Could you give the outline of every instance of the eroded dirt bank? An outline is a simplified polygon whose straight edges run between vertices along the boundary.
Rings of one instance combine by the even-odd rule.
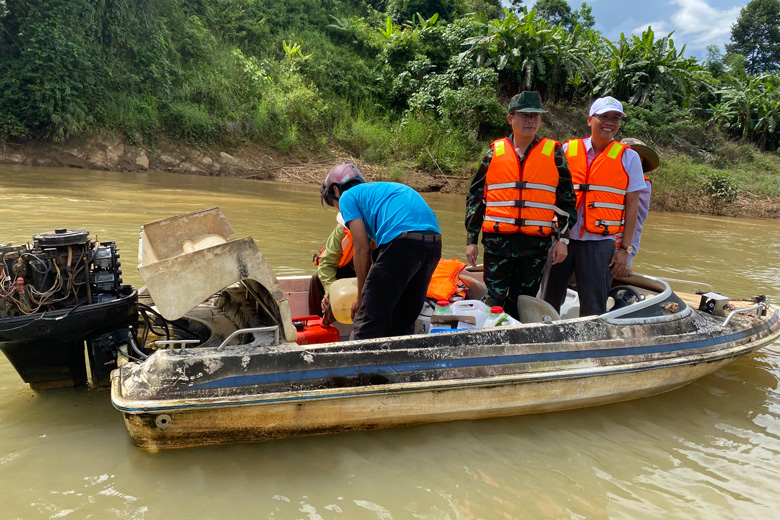
[[[0,145],[0,163],[39,167],[79,168],[97,170],[135,172],[166,172],[195,175],[232,177],[312,184],[319,184],[332,166],[343,160],[353,161],[370,180],[389,180],[403,182],[422,192],[440,192],[466,195],[470,179],[409,169],[399,174],[399,168],[390,169],[362,161],[341,150],[331,150],[327,153],[311,157],[297,157],[285,155],[255,146],[243,146],[226,149],[200,149],[162,140],[151,149],[103,136],[95,136],[90,138],[73,140],[64,143],[36,142]],[[736,202],[721,209],[723,216],[757,218],[780,218],[780,200],[742,195]],[[652,205],[653,210],[707,214],[713,212],[710,201],[696,193],[675,194],[664,196],[654,194]]]
[[[228,149],[200,149],[170,142],[159,142],[152,150],[103,136],[95,136],[90,138],[74,140],[63,143],[33,142],[22,144],[5,144],[0,151],[0,163],[39,167],[79,168],[96,170],[138,172],[166,172],[184,174],[231,177],[311,184],[320,184],[329,169],[339,162],[346,160],[356,163],[369,180],[400,180],[390,177],[389,172],[374,164],[365,163],[340,150],[333,150],[319,156],[298,158],[283,155],[254,146],[244,146]],[[467,180],[452,176],[433,175],[422,172],[408,171],[402,180],[416,189],[425,192],[436,191],[452,193],[465,193],[467,189]]]

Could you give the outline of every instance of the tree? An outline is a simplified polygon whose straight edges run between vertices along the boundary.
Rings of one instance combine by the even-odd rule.
[[[455,0],[389,0],[387,13],[392,18],[393,22],[401,24],[409,20],[413,20],[416,14],[421,15],[424,19],[428,19],[437,14],[443,19],[450,21],[455,20],[461,13],[461,9],[465,5]]]
[[[566,28],[571,28],[575,23],[575,19],[570,6],[565,0],[540,0],[535,4],[534,9],[539,17],[547,20],[554,25],[561,25]]]
[[[736,22],[732,27],[731,39],[733,43],[726,46],[729,53],[742,54],[747,58],[746,72],[753,74],[780,70],[780,0],[752,0],[742,9]]]
[[[508,0],[507,2],[509,5],[508,9],[512,12],[517,13],[519,13],[523,11],[523,0]]]
[[[595,24],[595,19],[592,13],[592,9],[587,3],[583,2],[582,3],[579,11],[574,11],[573,15],[575,23],[587,28],[592,28]]]
[[[709,45],[706,47],[707,53],[707,58],[704,63],[705,68],[713,77],[717,78],[723,75],[725,71],[725,67],[722,54],[717,45]]]

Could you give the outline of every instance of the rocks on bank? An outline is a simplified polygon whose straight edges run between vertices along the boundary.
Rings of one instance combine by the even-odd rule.
[[[341,150],[332,150],[323,157],[311,158],[291,158],[252,144],[228,149],[197,148],[169,141],[158,141],[154,147],[137,146],[123,140],[99,135],[60,143],[37,141],[20,144],[0,143],[0,163],[34,167],[52,167],[131,172],[165,172],[196,175],[234,177],[311,184],[320,184],[331,167],[342,161],[347,160],[356,163],[369,180],[400,180],[420,191],[433,191],[465,193],[465,181],[452,176],[432,175],[421,172],[408,171],[401,180],[389,174],[377,165],[362,162]]]
[[[169,142],[161,143],[152,149],[134,145],[104,136],[95,136],[87,138],[76,139],[61,143],[43,142],[38,141],[19,144],[6,143],[1,151],[0,163],[39,167],[55,167],[134,172],[167,172],[215,176],[234,176],[264,178],[272,178],[276,162],[272,157],[248,150],[239,149],[233,154],[223,151],[202,150]]]

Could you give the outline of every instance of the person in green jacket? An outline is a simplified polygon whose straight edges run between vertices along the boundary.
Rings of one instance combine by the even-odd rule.
[[[354,277],[356,276],[352,260],[353,250],[349,230],[343,225],[340,213],[337,217],[338,223],[319,252],[314,255],[314,265],[318,268],[311,279],[309,291],[309,314],[323,317],[323,323],[329,323],[328,309],[329,301],[329,290],[332,283],[338,279]]]

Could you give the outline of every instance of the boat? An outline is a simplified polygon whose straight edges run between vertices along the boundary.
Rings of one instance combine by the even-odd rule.
[[[33,236],[33,243],[21,245],[0,244],[0,348],[25,382],[35,389],[90,385],[108,387],[110,371],[117,367],[117,352],[135,333],[137,292],[133,286],[122,284],[120,255],[115,242],[100,242],[89,238],[89,231],[57,228]]]
[[[313,344],[300,343],[293,317],[307,314],[308,277],[276,278],[251,238],[236,239],[220,208],[211,208],[147,224],[141,229],[139,268],[158,318],[169,325],[169,334],[159,343],[147,341],[147,334],[127,352],[127,357],[111,375],[111,400],[122,415],[134,445],[147,451],[318,434],[397,427],[444,421],[483,419],[573,409],[635,399],[674,390],[715,371],[780,338],[780,311],[761,299],[733,300],[709,288],[696,294],[677,293],[661,278],[639,275],[617,281],[610,295],[616,303],[605,315],[587,317],[562,317],[538,298],[520,297],[520,325],[349,341],[349,325],[337,324],[339,341]],[[477,271],[461,274],[470,298],[485,290]]]

